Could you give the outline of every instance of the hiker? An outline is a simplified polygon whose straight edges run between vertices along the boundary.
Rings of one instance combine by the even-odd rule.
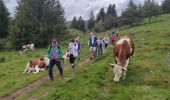
[[[57,39],[52,39],[52,44],[50,45],[49,46],[47,50],[48,54],[49,59],[50,57],[49,70],[49,76],[52,81],[53,79],[53,66],[56,65],[59,71],[61,79],[63,76],[63,69],[61,65],[62,53],[62,49],[60,45],[58,44]]]
[[[115,29],[113,29],[111,37],[111,44],[114,45],[116,38],[116,34]]]
[[[69,61],[71,65],[72,69],[73,71],[75,67],[75,61],[77,56],[78,58],[78,47],[76,46],[77,44],[75,41],[75,39],[72,39],[69,44],[68,48],[70,56],[69,54]]]
[[[106,32],[104,39],[103,37],[104,45],[104,51],[103,51],[105,54],[109,43],[109,38],[107,33]]]
[[[115,33],[116,33],[116,37],[120,36],[119,35],[119,29],[117,27]]]
[[[88,44],[90,48],[91,55],[91,59],[95,58],[96,54],[97,40],[97,38],[93,32],[90,33],[91,37],[89,39]]]
[[[77,57],[79,61],[80,59],[80,52],[81,46],[80,39],[79,35],[76,39],[75,37],[75,41],[77,45],[78,53],[78,57]]]
[[[98,37],[100,38],[97,40],[98,47],[97,45],[97,54],[99,55],[103,55],[104,46],[104,42],[102,37]]]

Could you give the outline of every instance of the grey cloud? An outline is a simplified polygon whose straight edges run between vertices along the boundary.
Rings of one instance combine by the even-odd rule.
[[[119,14],[119,16],[123,9],[125,9],[127,6],[127,2],[130,0],[60,0],[65,11],[65,16],[67,20],[71,20],[74,16],[78,16],[77,17],[81,16],[85,19],[88,19],[90,11],[92,10],[95,14],[99,11],[100,8],[104,7],[105,9],[107,8],[109,4],[116,4],[116,7]],[[16,8],[17,4],[16,0],[4,0],[6,4],[6,5],[9,10],[11,14],[11,16],[14,16],[15,10],[15,6]],[[134,2],[137,4],[142,3],[145,1],[143,0],[134,0]],[[158,0],[156,1],[160,4],[163,0]]]

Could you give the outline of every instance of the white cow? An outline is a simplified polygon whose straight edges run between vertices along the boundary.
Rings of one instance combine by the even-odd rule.
[[[23,45],[20,51],[20,54],[22,54],[29,50],[34,50],[35,49],[35,45],[33,44],[29,44],[27,45]]]
[[[23,73],[27,73],[25,72],[29,73],[31,72],[38,73],[39,71],[43,71],[48,68],[50,60],[48,57],[43,57],[45,58],[34,59],[30,60],[27,64],[25,69]]]

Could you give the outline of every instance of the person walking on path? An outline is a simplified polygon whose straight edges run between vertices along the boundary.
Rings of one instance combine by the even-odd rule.
[[[77,45],[78,53],[78,58],[77,56],[78,60],[80,60],[80,56],[81,46],[80,37],[76,37],[78,38],[75,38],[75,41]]]
[[[78,58],[78,51],[77,42],[76,44],[75,39],[72,39],[69,44],[68,46],[69,54],[70,54],[69,57],[69,61],[72,67],[72,70],[74,70],[75,66],[75,61],[77,56]]]
[[[98,55],[103,55],[104,46],[104,42],[102,37],[99,37],[98,41],[97,39],[97,45],[98,43],[97,49]]]
[[[97,38],[93,32],[89,33],[91,34],[91,36],[88,42],[88,44],[90,48],[91,55],[91,59],[95,58],[96,56],[96,48],[98,44],[97,43]]]
[[[104,45],[104,51],[102,52],[106,53],[108,46],[110,40],[109,39],[108,35],[106,34],[104,38],[103,37]]]
[[[63,76],[63,69],[61,65],[62,53],[62,49],[60,45],[58,43],[56,39],[53,39],[52,42],[51,46],[50,44],[47,50],[49,59],[50,59],[49,68],[49,76],[51,80],[55,79],[53,77],[53,66],[56,65],[59,71],[61,79]]]

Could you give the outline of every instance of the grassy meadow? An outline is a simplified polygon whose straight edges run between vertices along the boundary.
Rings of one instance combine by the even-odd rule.
[[[120,28],[120,36],[126,35],[132,37],[135,42],[135,52],[133,57],[131,58],[129,66],[128,66],[130,70],[127,73],[127,79],[123,80],[119,83],[114,83],[113,81],[114,75],[112,69],[109,65],[109,63],[114,63],[114,58],[112,52],[112,47],[109,47],[107,53],[102,56],[98,57],[94,60],[92,60],[88,63],[82,66],[78,66],[75,72],[69,71],[65,72],[65,77],[70,77],[74,78],[68,81],[57,78],[57,76],[53,82],[49,81],[49,80],[39,86],[34,90],[23,96],[16,99],[21,100],[30,100],[34,99],[43,100],[170,100],[170,70],[167,64],[167,55],[170,50],[170,15],[164,15],[152,20],[154,22],[149,24],[144,24],[131,28]],[[28,60],[33,57],[38,57],[36,56],[46,53],[45,49],[39,49],[33,52],[29,52],[23,55],[19,55],[18,52],[4,52],[0,54],[5,57],[5,62],[0,62],[0,96],[2,96],[23,87],[28,84],[38,79],[43,76],[47,75],[47,72],[43,72],[36,74],[29,74],[23,75],[22,73]],[[82,57],[88,54],[87,42],[88,36],[80,36],[83,43]],[[98,36],[103,35],[103,33],[99,33]],[[109,29],[108,32],[112,32]]]
[[[19,51],[4,51],[0,52],[0,96],[3,96],[19,89],[20,89],[25,86],[39,79],[44,76],[45,76],[49,75],[46,73],[48,73],[47,71],[38,73],[38,74],[29,73],[31,74],[25,74],[21,73],[24,71],[26,65],[30,59],[34,58],[38,58],[42,56],[47,55],[47,51],[46,53],[47,48],[46,46],[46,48],[36,49],[34,50],[36,51],[27,51],[25,54],[21,55],[20,56]],[[79,31],[71,30],[70,33],[77,33],[76,35],[80,36],[80,40],[82,41],[82,45],[84,49],[82,49],[81,57],[87,55],[89,51],[88,47],[87,46],[87,42],[88,36],[85,36],[85,39],[84,36]],[[63,50],[64,52],[70,40],[63,40],[65,41],[60,41]],[[55,68],[54,66],[54,70],[57,70],[56,66]],[[74,37],[73,35],[72,37]]]

